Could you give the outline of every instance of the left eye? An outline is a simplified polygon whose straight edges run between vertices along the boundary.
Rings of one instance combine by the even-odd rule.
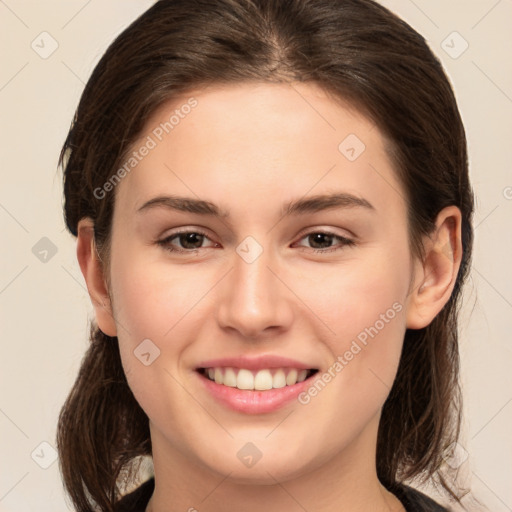
[[[206,234],[198,231],[189,231],[175,233],[164,239],[156,242],[170,252],[191,252],[203,248],[209,248],[219,246],[214,241],[211,246],[203,246],[205,241],[210,240]],[[341,249],[345,246],[350,246],[355,245],[354,241],[345,237],[328,232],[320,232],[312,232],[303,236],[300,240],[307,240],[311,246],[308,247],[302,244],[297,245],[300,247],[308,248],[316,252],[328,252]],[[331,246],[335,239],[339,241],[338,246]],[[174,239],[178,242],[179,246],[175,246]]]
[[[307,240],[310,244],[309,248],[315,251],[324,252],[328,252],[340,249],[344,246],[350,246],[356,243],[352,240],[329,232],[311,232],[300,239],[303,240]],[[331,245],[336,239],[340,241],[339,246],[337,247]],[[299,247],[304,247],[304,245],[299,245]]]

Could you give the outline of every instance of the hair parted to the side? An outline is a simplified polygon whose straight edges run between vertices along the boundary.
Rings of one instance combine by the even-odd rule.
[[[469,182],[465,133],[454,95],[440,63],[419,34],[389,11],[371,0],[160,0],[133,23],[111,44],[87,83],[59,159],[64,171],[65,218],[68,229],[76,237],[78,220],[91,216],[95,225],[95,241],[103,262],[108,267],[110,230],[116,190],[99,199],[94,192],[115,174],[146,122],[159,106],[188,91],[207,85],[253,81],[286,82],[300,81],[318,84],[334,97],[347,101],[374,122],[390,142],[390,155],[408,201],[410,242],[414,254],[421,257],[421,238],[433,230],[437,214],[446,206],[455,205],[462,211],[463,259],[452,296],[435,320],[423,330],[407,330],[397,376],[382,412],[377,441],[377,475],[391,492],[399,482],[421,476],[438,480],[453,499],[459,502],[458,489],[445,478],[450,467],[442,466],[443,451],[459,437],[462,405],[460,388],[457,320],[462,286],[468,272],[473,239],[472,228],[473,196]],[[148,419],[130,392],[121,363],[117,338],[108,337],[93,325],[90,345],[73,388],[60,414],[57,441],[64,484],[78,512],[114,511],[121,494],[126,473],[137,456],[151,454]]]

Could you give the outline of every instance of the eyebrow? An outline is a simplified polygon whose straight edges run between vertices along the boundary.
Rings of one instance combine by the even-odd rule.
[[[375,211],[373,205],[365,199],[346,193],[331,193],[311,196],[294,200],[283,205],[281,212],[281,217],[320,212],[326,210],[336,209],[363,208],[371,211]],[[230,218],[229,212],[225,210],[221,210],[218,206],[211,202],[190,197],[172,196],[158,196],[146,202],[138,209],[138,213],[150,210],[154,208],[165,208],[185,212],[212,216],[218,218]]]

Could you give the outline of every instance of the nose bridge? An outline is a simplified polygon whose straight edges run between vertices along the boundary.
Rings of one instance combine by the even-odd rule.
[[[218,310],[218,320],[222,327],[226,328],[231,327],[248,337],[256,337],[268,328],[282,328],[287,326],[291,320],[291,311],[285,289],[274,274],[277,260],[273,257],[272,251],[265,249],[251,237],[247,237],[237,248],[236,252],[233,256],[233,270],[229,273],[229,277],[224,284]]]

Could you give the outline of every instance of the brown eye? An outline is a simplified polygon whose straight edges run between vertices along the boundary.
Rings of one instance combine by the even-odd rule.
[[[204,240],[204,235],[197,233],[184,233],[186,234],[181,234],[176,237],[179,241],[181,245],[184,249],[197,249],[201,247]]]
[[[302,244],[298,245],[301,247],[308,248],[317,252],[332,252],[341,249],[346,246],[351,246],[356,245],[354,241],[345,237],[333,233],[320,231],[321,232],[313,232],[304,236],[301,240],[307,240],[309,247]],[[338,241],[337,246],[332,244]]]
[[[328,247],[330,247],[335,237],[332,235],[325,233],[315,233],[308,235],[308,240],[312,247],[312,248],[319,249],[328,248],[324,245],[327,244]]]
[[[210,240],[206,234],[198,231],[183,231],[172,234],[164,239],[157,241],[157,244],[161,246],[165,249],[171,252],[193,252],[203,248],[212,248],[213,246],[207,246],[203,245],[206,240]]]

